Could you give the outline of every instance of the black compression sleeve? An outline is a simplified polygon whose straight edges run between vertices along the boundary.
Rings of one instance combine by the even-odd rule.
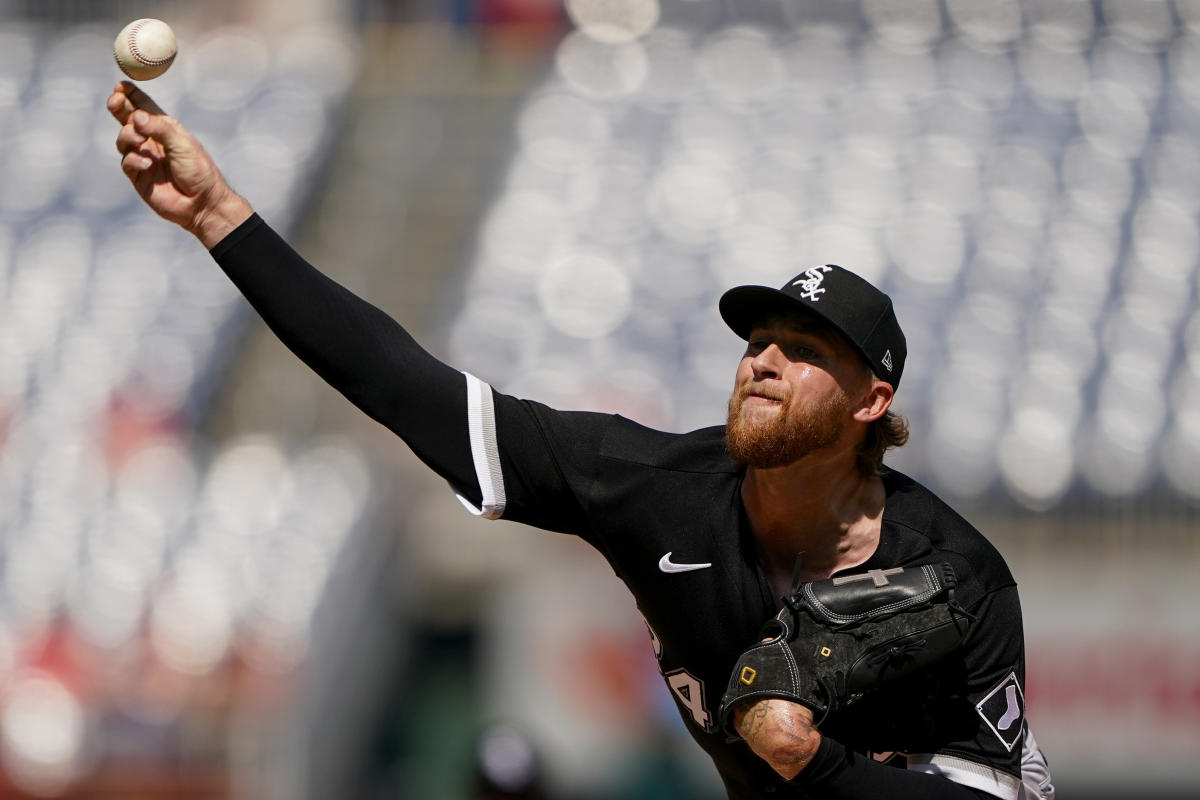
[[[480,501],[466,422],[466,381],[462,374],[431,356],[392,318],[315,269],[255,214],[210,250],[212,256],[280,340],[321,377],[362,410],[402,438],[418,456],[474,503]]]
[[[864,800],[878,798],[893,800],[997,800],[992,794],[957,784],[943,777],[889,766],[848,750],[839,743],[824,736],[814,758],[791,782],[826,800]]]

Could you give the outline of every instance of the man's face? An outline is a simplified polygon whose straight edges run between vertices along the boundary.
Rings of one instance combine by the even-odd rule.
[[[838,442],[852,419],[854,404],[851,400],[869,386],[869,370],[844,338],[814,320],[794,315],[771,316],[752,330],[745,353],[739,364],[730,401],[726,435],[728,449],[735,459],[755,468],[781,467]]]

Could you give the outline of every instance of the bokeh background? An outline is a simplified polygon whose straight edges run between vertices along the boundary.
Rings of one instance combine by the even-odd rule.
[[[261,326],[197,243],[147,212],[120,174],[104,100],[117,78],[111,40],[130,19],[166,18],[181,39],[176,65],[145,88],[204,140],[232,184],[312,261],[404,322],[434,353],[507,391],[565,407],[615,411],[673,431],[720,422],[740,345],[715,314],[716,296],[733,283],[779,284],[814,263],[841,262],[893,294],[911,352],[897,407],[911,419],[914,439],[891,462],[939,491],[999,544],[1023,587],[1030,717],[1064,798],[1185,798],[1200,792],[1200,286],[1200,2],[1192,0],[241,0],[0,0],[0,798],[719,798],[714,772],[683,730],[631,598],[597,555],[572,539],[470,517],[399,443],[302,368]]]

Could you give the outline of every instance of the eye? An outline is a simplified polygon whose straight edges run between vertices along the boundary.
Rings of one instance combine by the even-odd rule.
[[[771,344],[770,340],[761,337],[757,338],[751,338],[747,343],[746,353],[752,355],[756,355],[766,349]]]
[[[823,356],[823,350],[815,343],[811,340],[806,338],[790,342],[782,346],[786,355],[789,360],[794,362],[820,360]]]

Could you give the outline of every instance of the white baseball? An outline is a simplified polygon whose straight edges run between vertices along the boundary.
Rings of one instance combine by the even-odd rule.
[[[150,80],[164,73],[171,65],[177,53],[177,43],[175,35],[169,25],[161,20],[150,18],[134,20],[122,30],[115,39],[113,52],[117,64],[125,75],[134,80]]]

